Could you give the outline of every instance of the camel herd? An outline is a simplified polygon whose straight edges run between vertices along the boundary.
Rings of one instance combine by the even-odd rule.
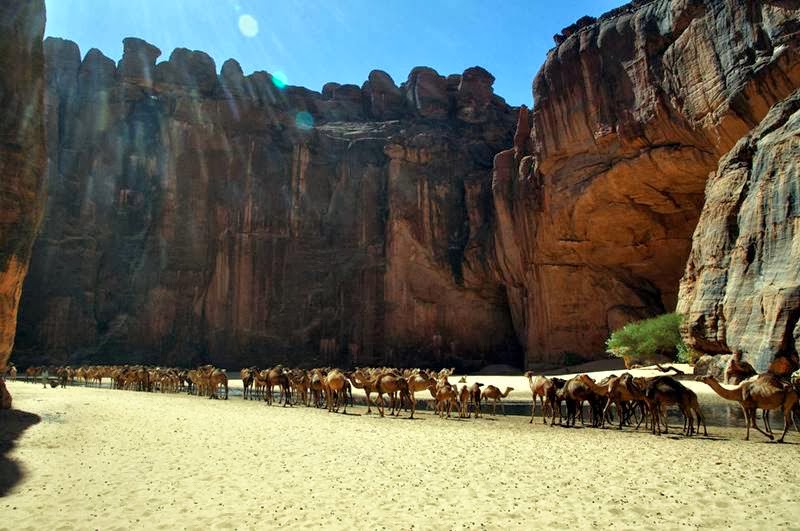
[[[104,379],[108,379],[112,389],[158,392],[162,393],[183,391],[215,399],[224,392],[224,399],[228,398],[228,379],[225,370],[206,365],[190,370],[166,367],[126,366],[84,366],[76,368],[68,367],[30,367],[25,370],[26,382],[40,382],[46,387],[47,383],[64,387],[68,384],[101,387]]]
[[[427,391],[436,414],[442,417],[478,418],[491,401],[493,416],[498,404],[505,415],[503,401],[513,389],[475,383],[468,385],[463,377],[457,384],[449,382],[453,369],[432,370],[388,368],[358,368],[352,372],[334,368],[294,369],[276,366],[268,369],[249,367],[240,370],[244,399],[260,400],[285,407],[300,404],[346,413],[348,405],[353,405],[352,387],[362,390],[366,398],[367,414],[375,407],[379,415],[399,416],[405,410],[414,419],[418,399],[414,394]],[[707,429],[696,393],[671,376],[635,377],[628,373],[610,376],[598,381],[583,373],[569,379],[539,375],[526,372],[532,398],[530,423],[534,422],[537,402],[543,423],[575,426],[579,419],[582,424],[601,428],[613,422],[620,430],[627,425],[638,429],[643,422],[655,435],[668,432],[666,409],[674,405],[684,417],[683,433],[688,436],[698,433],[701,426],[706,436]],[[192,370],[138,366],[32,367],[25,370],[26,380],[64,386],[77,383],[87,386],[101,386],[105,378],[113,389],[158,392],[186,392],[210,398],[228,398],[228,379],[224,370],[207,364]],[[753,375],[733,388],[724,387],[712,376],[697,377],[724,399],[737,402],[745,415],[747,441],[751,427],[773,441],[774,436],[769,423],[769,410],[780,410],[784,418],[784,429],[778,441],[783,441],[790,426],[800,414],[800,384],[797,380],[789,381],[770,373]],[[16,379],[16,368],[10,366],[5,378]],[[764,428],[757,426],[757,412],[761,409]]]

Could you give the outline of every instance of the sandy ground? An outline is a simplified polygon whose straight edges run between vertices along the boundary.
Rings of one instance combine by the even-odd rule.
[[[606,528],[627,529],[689,527],[771,529],[780,527],[800,529],[800,507],[796,495],[800,436],[794,431],[786,437],[790,444],[767,443],[760,436],[743,442],[743,429],[711,427],[710,438],[658,437],[642,432],[563,428],[529,424],[524,416],[448,421],[423,411],[416,420],[366,416],[360,406],[346,416],[303,407],[285,408],[242,400],[214,401],[195,397],[80,388],[54,389],[18,382],[9,384],[18,412],[0,412],[0,433],[9,431],[22,410],[40,416],[42,420],[23,431],[4,459],[4,469],[19,467],[22,476],[0,500],[0,529],[263,529],[276,527],[342,529]]]

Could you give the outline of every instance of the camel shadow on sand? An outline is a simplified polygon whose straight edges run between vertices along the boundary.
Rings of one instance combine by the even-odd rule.
[[[11,409],[13,410],[0,410],[0,497],[4,496],[23,478],[23,470],[19,463],[7,456],[14,447],[16,441],[27,428],[40,422],[42,418],[37,415],[27,412]]]

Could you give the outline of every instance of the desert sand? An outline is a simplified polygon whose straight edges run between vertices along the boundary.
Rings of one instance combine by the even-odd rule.
[[[21,476],[0,499],[0,529],[263,529],[276,527],[342,529],[609,528],[626,529],[696,527],[715,528],[800,528],[800,508],[796,494],[800,436],[792,430],[786,444],[767,443],[759,434],[743,442],[744,428],[710,427],[710,437],[654,436],[646,432],[550,427],[516,416],[464,420],[439,418],[424,410],[416,420],[363,415],[365,407],[348,408],[348,416],[302,406],[286,408],[238,399],[215,401],[189,396],[72,387],[52,389],[21,382],[9,382],[17,411],[0,412],[0,429],[6,442],[9,429],[27,412],[42,418],[26,429],[1,459],[4,471],[19,469]],[[502,378],[480,377],[484,382],[504,385]]]

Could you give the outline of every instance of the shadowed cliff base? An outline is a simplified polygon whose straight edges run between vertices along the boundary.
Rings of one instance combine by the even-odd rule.
[[[7,455],[14,449],[16,440],[22,435],[27,428],[41,421],[41,417],[35,414],[12,409],[10,410],[0,410],[0,497],[6,496],[11,489],[24,478],[24,467],[16,460],[11,458]]]

